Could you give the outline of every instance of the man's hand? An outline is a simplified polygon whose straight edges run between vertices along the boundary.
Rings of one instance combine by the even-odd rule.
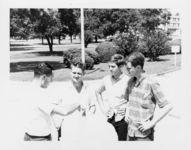
[[[106,112],[106,116],[109,118],[110,118],[114,115],[114,111],[111,109],[110,109]]]
[[[119,109],[117,110],[117,114],[120,114],[121,116],[125,116],[126,113],[125,108],[123,109]]]
[[[96,106],[94,105],[92,106],[90,106],[89,111],[90,113],[95,114],[96,110]]]
[[[154,127],[156,125],[151,121],[149,120],[145,122],[138,122],[137,124],[139,125],[138,128],[141,132],[144,132]]]

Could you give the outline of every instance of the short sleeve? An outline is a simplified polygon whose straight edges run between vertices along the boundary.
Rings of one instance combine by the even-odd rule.
[[[168,102],[163,92],[162,91],[160,86],[158,82],[154,81],[151,81],[151,88],[154,98],[156,101],[156,102],[160,108],[161,108],[168,104]]]

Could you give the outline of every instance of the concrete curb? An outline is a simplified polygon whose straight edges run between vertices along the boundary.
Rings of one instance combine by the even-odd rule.
[[[151,74],[152,77],[160,76],[165,74],[177,71],[181,69],[181,67],[177,68],[175,68],[171,70],[169,70],[165,72],[158,73],[154,74]]]

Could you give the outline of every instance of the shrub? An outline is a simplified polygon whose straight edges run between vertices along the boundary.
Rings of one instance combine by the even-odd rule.
[[[98,53],[96,51],[92,51],[88,50],[86,52],[92,59],[93,57],[94,63],[95,64],[99,64],[100,63],[100,59]]]
[[[130,31],[127,33],[119,33],[114,37],[113,41],[115,44],[116,45],[119,47],[118,52],[119,53],[125,56],[127,56],[131,53],[135,51],[138,51],[139,46],[138,43],[138,37],[134,32]]]
[[[143,53],[148,57],[149,57],[151,61],[156,61],[160,55],[165,55],[171,52],[170,47],[168,41],[168,37],[166,33],[164,31],[160,30],[155,30],[157,31],[150,32],[149,34],[145,34],[143,41],[144,44],[142,44],[141,51]]]
[[[98,53],[100,61],[104,63],[109,61],[112,55],[116,53],[118,48],[111,42],[104,42],[100,44],[96,47],[95,51]]]
[[[63,52],[63,63],[67,66],[65,67],[70,67],[71,62],[74,61],[80,61],[81,59],[81,49],[73,48],[71,49],[70,49],[66,51]],[[93,57],[92,59],[86,52],[85,57],[85,59],[86,69],[89,70],[93,69],[94,63]]]
[[[85,55],[85,66],[87,70],[89,70],[93,69],[94,64],[94,60],[89,56],[86,54]],[[75,57],[70,61],[74,62],[82,60],[81,59],[81,55],[80,55],[76,57]]]

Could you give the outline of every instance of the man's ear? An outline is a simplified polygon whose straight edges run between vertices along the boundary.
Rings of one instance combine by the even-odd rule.
[[[139,70],[141,70],[143,68],[139,65],[138,65],[135,67]]]

